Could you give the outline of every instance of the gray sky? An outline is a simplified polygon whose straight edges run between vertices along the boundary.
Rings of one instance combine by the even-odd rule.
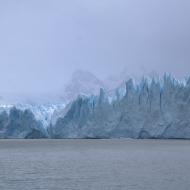
[[[180,77],[190,74],[190,0],[68,0],[5,0],[0,0],[0,93],[34,93],[55,92],[62,88],[69,79],[73,71],[77,69],[83,69],[91,71],[100,78],[104,78],[109,75],[121,72],[123,68],[127,68],[129,73],[135,73],[139,75],[144,71],[148,72],[155,71],[159,73],[168,72]]]

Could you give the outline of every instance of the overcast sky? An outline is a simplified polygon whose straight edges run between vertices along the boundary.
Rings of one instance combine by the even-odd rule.
[[[148,72],[155,71],[159,73],[168,72],[180,77],[190,74],[190,0],[67,0],[0,0],[0,93],[28,93],[57,92],[69,79],[73,71],[77,69],[83,69],[91,71],[100,78],[104,78],[112,74],[121,72],[124,67],[130,73],[135,73],[140,76],[144,71]]]

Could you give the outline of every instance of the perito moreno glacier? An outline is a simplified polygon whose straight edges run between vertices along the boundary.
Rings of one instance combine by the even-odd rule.
[[[144,78],[138,83],[131,79],[126,82],[125,85],[121,86],[113,91],[108,91],[101,88],[99,95],[94,95],[88,96],[80,95],[73,101],[66,103],[62,102],[57,105],[48,104],[48,105],[1,105],[0,120],[0,138],[136,138],[155,138],[162,139],[175,138],[190,139],[190,78],[180,81],[166,74],[163,78]]]

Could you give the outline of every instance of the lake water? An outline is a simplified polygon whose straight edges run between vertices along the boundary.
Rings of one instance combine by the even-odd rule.
[[[190,190],[190,141],[176,140],[125,140],[120,140],[0,140],[0,190],[89,190],[166,190]]]

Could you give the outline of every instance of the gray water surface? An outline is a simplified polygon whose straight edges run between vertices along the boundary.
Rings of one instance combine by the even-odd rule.
[[[160,190],[164,189],[171,190],[190,190],[190,141],[176,140],[121,140],[0,140],[0,190],[50,190],[113,190]]]

